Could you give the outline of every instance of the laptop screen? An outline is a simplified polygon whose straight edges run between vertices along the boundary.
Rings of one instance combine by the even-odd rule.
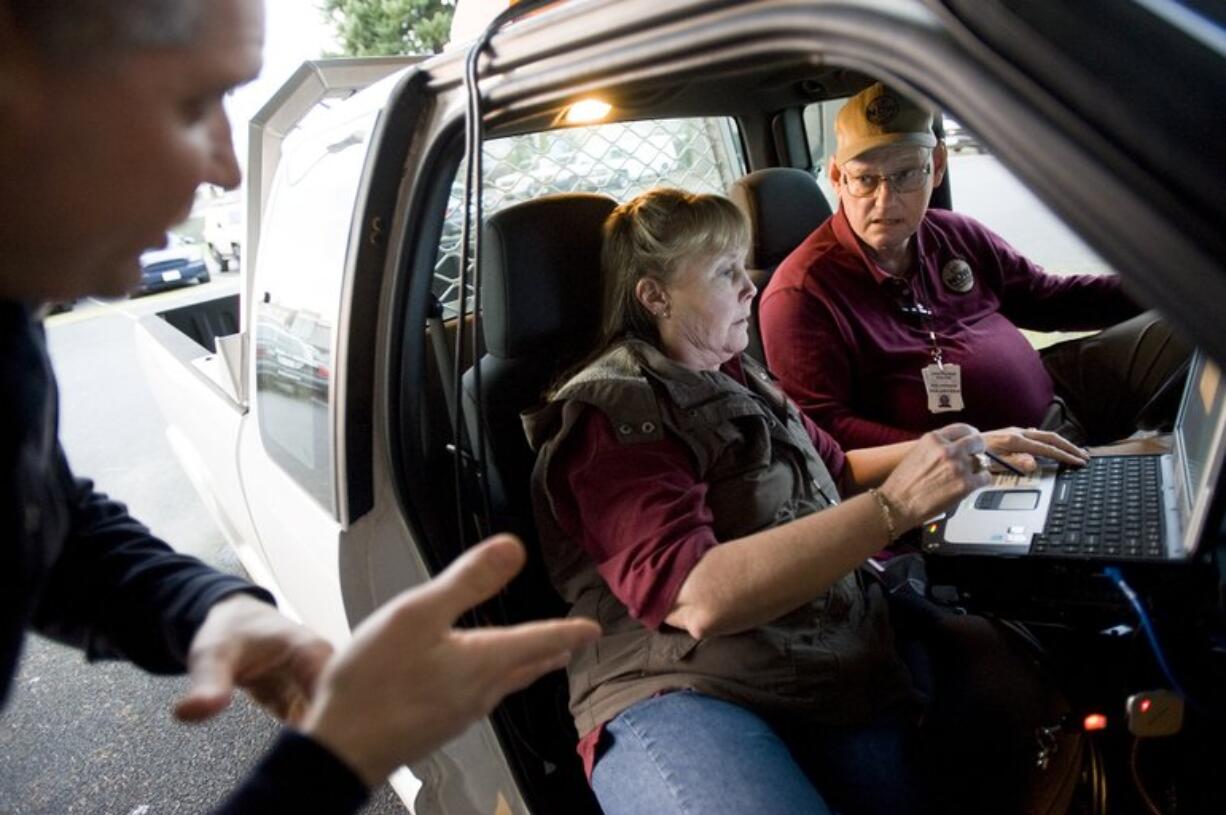
[[[1207,495],[1213,488],[1205,489],[1207,477],[1215,481],[1220,464],[1226,389],[1219,367],[1199,351],[1194,357],[1175,429],[1176,439],[1176,466],[1181,467],[1180,476],[1182,497],[1180,510],[1185,519],[1185,547],[1191,549],[1197,544],[1199,537],[1199,526],[1206,508]]]

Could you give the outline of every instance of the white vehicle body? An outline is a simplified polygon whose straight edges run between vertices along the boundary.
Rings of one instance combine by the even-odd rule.
[[[241,202],[236,199],[227,203],[218,202],[211,205],[204,215],[203,235],[213,268],[218,271],[233,271],[237,269],[241,259],[244,228]]]

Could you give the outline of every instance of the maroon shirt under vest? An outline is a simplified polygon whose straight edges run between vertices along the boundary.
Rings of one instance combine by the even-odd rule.
[[[667,437],[659,441],[622,445],[606,416],[595,410],[588,410],[567,445],[560,450],[550,473],[560,500],[555,508],[559,525],[594,559],[601,577],[634,618],[652,630],[660,628],[671,611],[680,588],[692,569],[708,550],[719,544],[712,529],[713,516],[706,502],[707,484],[698,480],[688,450],[678,439]],[[808,434],[834,481],[839,483],[844,467],[844,453],[832,439],[802,415]],[[589,781],[604,730],[604,723],[581,737],[577,747]],[[720,369],[744,385],[745,376],[739,359],[733,358]]]
[[[889,275],[868,257],[840,208],[783,261],[760,298],[760,325],[768,366],[801,409],[848,450],[899,442],[954,422],[967,422],[983,430],[1014,425],[1028,428],[1039,424],[1053,397],[1053,384],[1037,353],[1018,327],[1043,331],[1100,329],[1137,314],[1140,309],[1122,293],[1118,276],[1081,275],[1061,277],[1045,273],[984,226],[970,218],[944,210],[929,210],[913,239],[919,261],[909,284],[915,298],[933,311],[927,321],[902,313],[899,297],[888,287]],[[931,362],[928,326],[934,331],[945,362],[960,364],[965,409],[953,412],[931,413],[920,370]],[[974,285],[962,293],[943,281],[942,270],[958,258],[970,265]]]

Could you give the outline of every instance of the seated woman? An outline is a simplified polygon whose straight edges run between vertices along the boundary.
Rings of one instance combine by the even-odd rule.
[[[919,699],[892,642],[889,614],[880,587],[862,578],[856,567],[903,533],[989,480],[977,458],[985,447],[1032,467],[1034,454],[1082,464],[1082,451],[1055,434],[1011,429],[982,435],[968,425],[950,425],[913,442],[847,453],[800,414],[765,370],[743,355],[754,288],[744,269],[749,229],[735,206],[724,198],[660,188],[617,207],[605,225],[606,324],[600,349],[548,395],[546,405],[524,417],[529,437],[539,455],[532,483],[541,544],[554,581],[575,614],[596,618],[605,633],[594,645],[576,652],[569,668],[572,709],[591,783],[606,814],[688,812],[820,813],[831,811],[901,813],[927,810],[910,755]]]

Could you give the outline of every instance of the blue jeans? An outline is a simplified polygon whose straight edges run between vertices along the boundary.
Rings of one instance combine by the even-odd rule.
[[[830,815],[834,813],[914,813],[927,811],[908,756],[910,729],[896,722],[857,728],[806,728],[786,736],[762,718],[741,706],[689,691],[680,691],[645,700],[627,709],[606,725],[601,752],[593,771],[592,786],[605,815],[692,815],[714,813],[766,815]]]

